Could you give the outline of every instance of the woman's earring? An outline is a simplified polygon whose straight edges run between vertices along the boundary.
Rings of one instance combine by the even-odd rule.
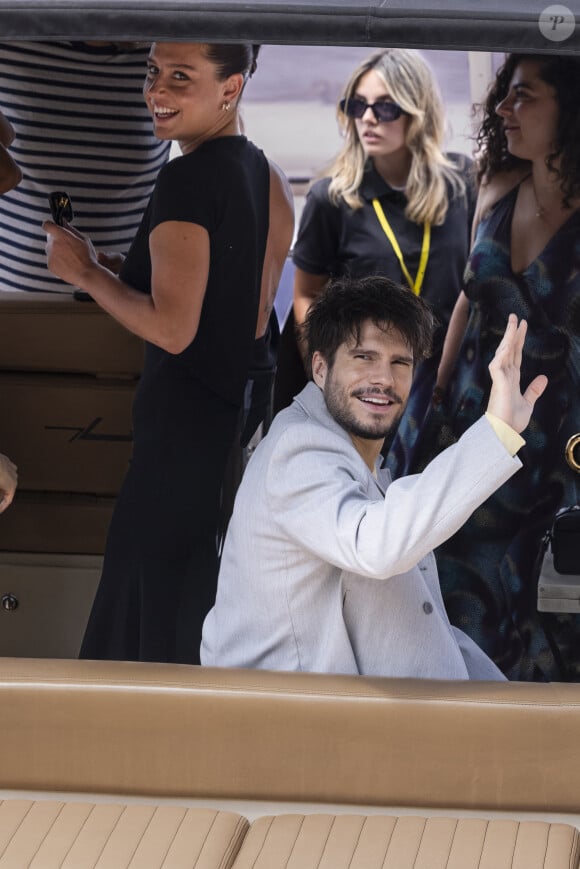
[[[221,109],[226,112],[230,110],[231,106],[231,103],[227,101],[224,101],[222,104]]]

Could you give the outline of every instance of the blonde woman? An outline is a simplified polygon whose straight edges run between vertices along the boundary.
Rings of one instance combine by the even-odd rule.
[[[373,54],[352,73],[338,105],[338,120],[345,144],[325,176],[312,185],[305,204],[295,248],[294,317],[299,331],[309,308],[331,278],[345,276],[384,275],[410,288],[430,303],[438,324],[434,340],[434,356],[419,367],[406,417],[419,415],[418,396],[424,394],[426,404],[430,400],[439,356],[449,319],[462,285],[462,274],[467,259],[474,194],[469,183],[471,161],[464,156],[443,154],[445,118],[437,86],[428,64],[417,51],[392,48]],[[279,388],[276,401],[280,407],[300,385],[298,381],[287,389],[284,398]],[[281,356],[279,386],[288,373],[286,352]],[[397,474],[405,471],[403,454],[395,461]],[[411,429],[400,446],[410,447]],[[403,420],[400,434],[409,427]]]

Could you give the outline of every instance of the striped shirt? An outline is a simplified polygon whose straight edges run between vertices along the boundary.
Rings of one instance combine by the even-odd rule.
[[[74,211],[74,226],[91,239],[98,250],[126,252],[134,237],[160,168],[168,158],[170,144],[154,138],[152,122],[142,94],[148,48],[142,44],[117,47],[111,44],[93,46],[78,42],[0,42],[0,109],[14,126],[16,137],[10,150],[24,177],[20,185],[0,198],[0,289],[57,292],[72,292],[73,288],[51,275],[46,268],[46,236],[40,225],[50,216],[47,194],[61,190],[69,193]]]

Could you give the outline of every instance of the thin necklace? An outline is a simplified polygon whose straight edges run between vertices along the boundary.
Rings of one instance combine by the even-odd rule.
[[[535,216],[540,219],[547,221],[550,219],[550,210],[548,206],[545,206],[541,203],[537,194],[534,182],[533,175],[529,175],[536,206]],[[570,208],[565,208],[560,200],[558,211],[561,212],[567,212]],[[555,209],[552,212],[552,218],[556,219],[557,215]]]
[[[545,208],[540,202],[537,195],[533,177],[530,173],[530,179],[533,195],[535,200],[536,206],[535,216],[538,218],[543,219],[545,215]]]

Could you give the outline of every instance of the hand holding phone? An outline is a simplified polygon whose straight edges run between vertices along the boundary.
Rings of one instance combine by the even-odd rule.
[[[53,221],[57,225],[62,226],[65,222],[70,225],[74,216],[70,196],[64,191],[56,191],[49,194],[48,198]],[[93,301],[91,296],[87,293],[77,289],[73,293],[74,298],[81,301]]]
[[[57,191],[50,194],[48,198],[53,220],[57,225],[62,226],[64,222],[71,223],[74,216],[70,197],[65,191]]]

